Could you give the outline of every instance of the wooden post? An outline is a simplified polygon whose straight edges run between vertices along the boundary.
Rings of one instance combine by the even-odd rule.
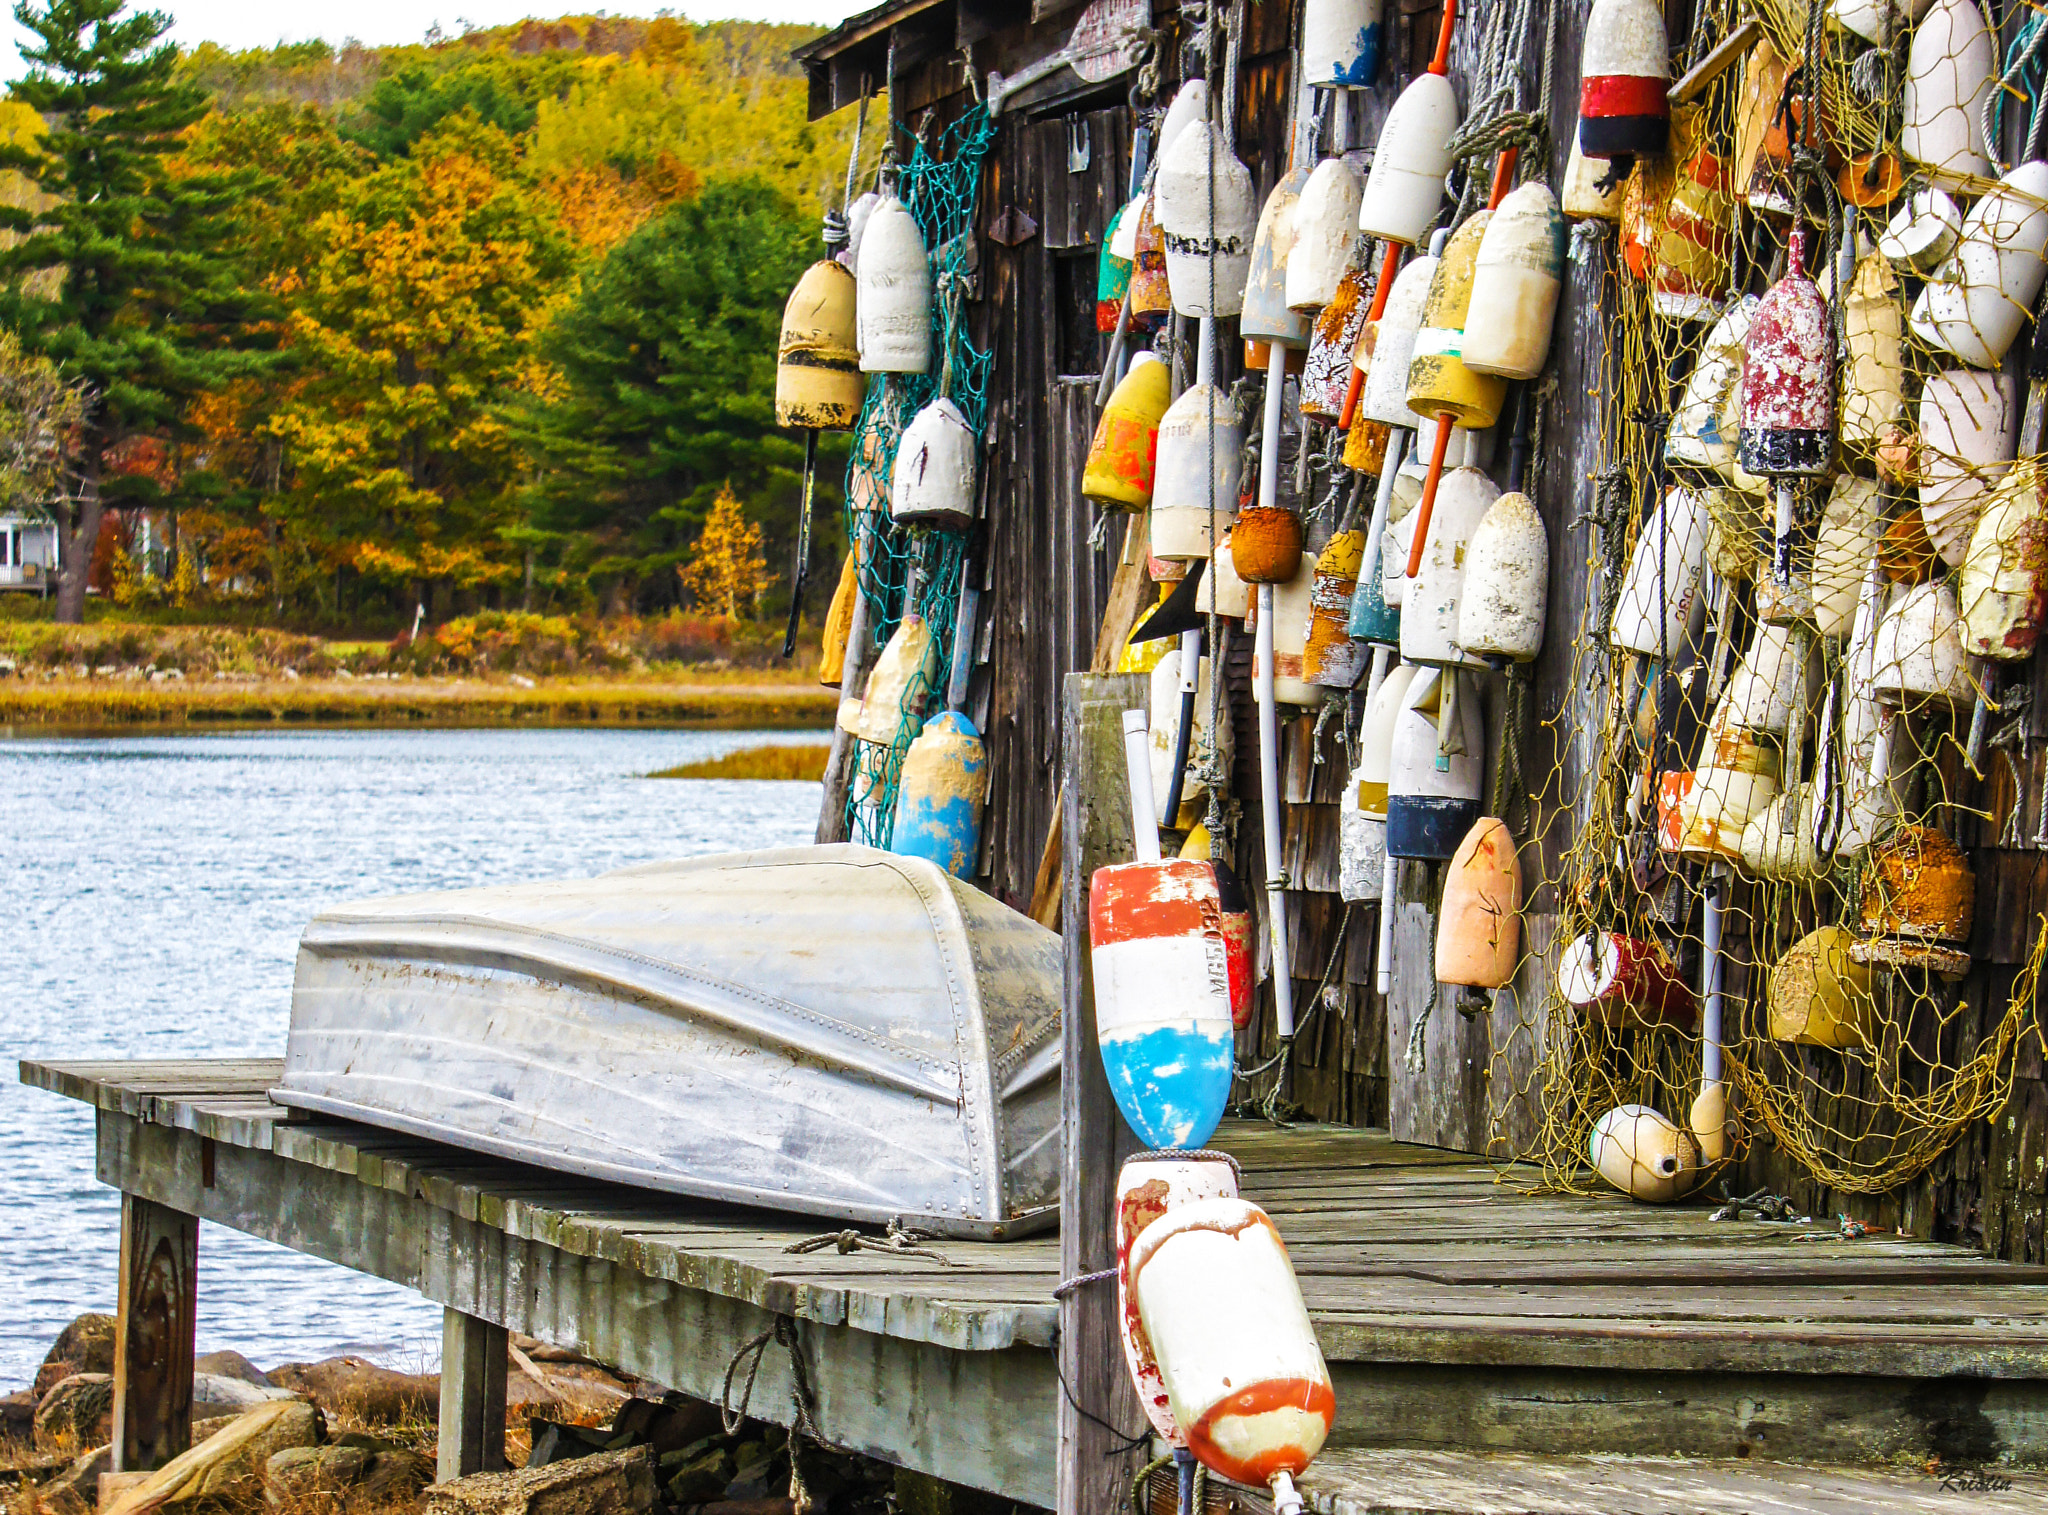
[[[124,1192],[119,1257],[120,1271],[115,1352],[111,1465],[116,1472],[154,1471],[189,1448],[195,1352],[197,1218]]]
[[[505,1328],[449,1308],[444,1310],[443,1342],[438,1432],[437,1481],[445,1482],[474,1473],[503,1470],[507,1379],[508,1335]]]
[[[1139,1144],[1116,1111],[1096,1042],[1087,923],[1087,887],[1095,868],[1134,858],[1121,712],[1144,705],[1149,683],[1143,675],[1068,674],[1063,699],[1063,853],[1064,987],[1062,1104],[1061,1269],[1067,1279],[1114,1265],[1113,1203],[1118,1166]],[[1058,1403],[1056,1489],[1058,1515],[1110,1515],[1120,1510],[1134,1463],[1121,1454],[1122,1432],[1138,1433],[1147,1425],[1127,1373],[1117,1330],[1115,1285],[1107,1282],[1081,1287],[1060,1302],[1058,1368],[1067,1390]]]

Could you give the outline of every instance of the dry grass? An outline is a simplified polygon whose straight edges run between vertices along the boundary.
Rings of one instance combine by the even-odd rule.
[[[681,765],[648,774],[649,778],[668,779],[782,780],[812,782],[822,782],[830,752],[829,744],[806,745],[773,744],[737,750],[716,758]]]
[[[41,681],[0,680],[0,723],[56,730],[90,730],[139,726],[202,727],[294,725],[461,726],[576,725],[794,729],[829,725],[838,707],[835,692],[806,684],[552,680],[529,686],[471,680],[305,680],[268,683],[178,682],[147,683],[106,679]]]

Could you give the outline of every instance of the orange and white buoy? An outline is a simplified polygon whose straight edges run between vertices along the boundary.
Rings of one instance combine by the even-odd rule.
[[[1127,1364],[1140,1404],[1156,1433],[1172,1447],[1185,1451],[1188,1440],[1173,1415],[1166,1386],[1141,1320],[1137,1295],[1131,1284],[1132,1249],[1137,1239],[1152,1223],[1178,1209],[1198,1201],[1238,1197],[1237,1167],[1224,1156],[1162,1157],[1142,1152],[1125,1161],[1119,1172],[1115,1200],[1119,1332]]]
[[[1276,1515],[1298,1515],[1303,1504],[1292,1483],[1320,1450],[1335,1419],[1334,1391],[1281,1236],[1265,1212],[1243,1199],[1216,1198],[1179,1206],[1149,1225],[1132,1246],[1130,1274],[1144,1328],[1166,1387],[1171,1411],[1197,1460],[1212,1471],[1239,1483],[1272,1488]]]
[[[1522,882],[1514,841],[1503,820],[1484,816],[1467,833],[1447,869],[1436,934],[1435,977],[1440,983],[1495,990],[1512,981],[1521,956],[1520,921]]]

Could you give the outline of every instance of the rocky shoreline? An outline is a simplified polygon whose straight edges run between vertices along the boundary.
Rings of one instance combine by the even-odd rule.
[[[88,1313],[60,1332],[30,1387],[0,1397],[0,1508],[10,1515],[360,1515],[418,1511],[420,1515],[978,1515],[1004,1504],[849,1452],[798,1439],[794,1477],[787,1431],[740,1416],[734,1425],[718,1408],[538,1341],[512,1337],[506,1396],[506,1470],[434,1484],[439,1376],[403,1373],[350,1356],[264,1369],[233,1351],[205,1354],[194,1363],[193,1448],[155,1473],[111,1473],[114,1317]]]

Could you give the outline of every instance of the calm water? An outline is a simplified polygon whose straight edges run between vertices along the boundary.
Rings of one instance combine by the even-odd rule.
[[[764,741],[820,741],[817,733],[521,732],[271,733],[195,737],[0,741],[0,916],[7,932],[0,958],[0,1392],[27,1381],[59,1327],[79,1311],[114,1306],[119,1198],[93,1180],[91,1116],[80,1104],[16,1084],[14,1059],[282,1055],[296,940],[308,917],[333,902],[377,894],[583,875],[660,858],[807,842],[816,824],[816,784],[643,780],[645,772]],[[211,1225],[201,1235],[199,1351],[234,1347],[264,1366],[351,1351],[404,1367],[439,1357],[439,1311],[407,1292]]]

